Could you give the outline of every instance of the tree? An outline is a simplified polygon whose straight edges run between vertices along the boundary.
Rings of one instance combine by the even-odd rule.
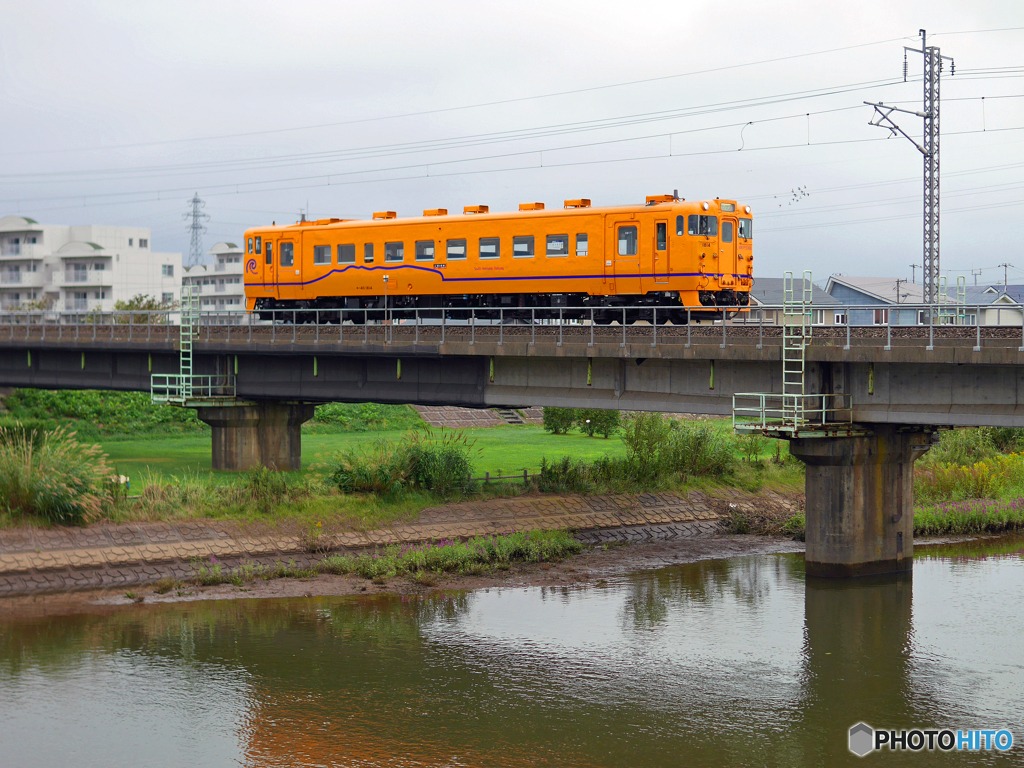
[[[545,407],[543,415],[543,428],[547,431],[557,434],[565,434],[575,425],[577,418],[577,409],[567,408]]]
[[[621,428],[621,413],[617,410],[596,410],[591,418],[596,422],[595,431],[607,439]]]
[[[137,294],[126,301],[122,300],[115,302],[114,310],[120,312],[140,312],[136,315],[132,314],[130,318],[122,316],[118,318],[117,322],[126,324],[130,322],[134,324],[166,324],[166,315],[160,315],[154,316],[147,313],[164,312],[178,308],[178,303],[174,301],[159,301],[155,297],[143,294]]]

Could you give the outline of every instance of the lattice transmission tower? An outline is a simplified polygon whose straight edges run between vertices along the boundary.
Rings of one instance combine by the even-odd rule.
[[[211,218],[208,214],[202,213],[206,203],[201,200],[196,192],[194,196],[188,203],[192,210],[183,214],[183,219],[191,222],[188,227],[191,233],[191,240],[188,267],[194,267],[201,262],[203,254],[202,236],[207,230],[203,223]]]
[[[906,51],[921,53],[924,59],[923,80],[923,112],[912,111],[870,102],[864,103],[874,107],[874,114],[869,124],[887,129],[894,135],[899,134],[911,141],[924,157],[923,193],[923,290],[925,303],[934,304],[939,300],[940,254],[940,177],[939,168],[940,122],[940,78],[944,59],[951,63],[951,75],[956,73],[952,57],[942,56],[938,47],[926,45],[926,31],[922,29],[919,33],[921,37],[921,49],[905,47],[903,75],[906,82],[907,76]],[[901,112],[921,117],[924,122],[922,143],[918,144],[889,117],[894,112]]]

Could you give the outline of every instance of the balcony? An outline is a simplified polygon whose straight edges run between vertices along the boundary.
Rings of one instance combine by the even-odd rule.
[[[31,288],[42,288],[44,283],[43,273],[39,271],[34,272],[26,271],[16,271],[0,270],[0,286],[11,286]]]
[[[26,244],[2,243],[0,246],[0,258],[9,258],[32,259],[42,258],[43,251],[39,244]]]
[[[58,282],[59,286],[70,288],[82,286],[95,286],[112,287],[113,280],[111,272],[106,270],[65,270],[62,277]]]

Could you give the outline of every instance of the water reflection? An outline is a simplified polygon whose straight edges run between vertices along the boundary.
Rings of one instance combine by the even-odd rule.
[[[857,720],[893,727],[929,725],[982,727],[994,715],[1019,728],[1024,714],[1018,692],[1024,683],[1023,620],[1013,611],[985,623],[985,613],[1024,590],[1024,564],[1019,555],[969,559],[959,550],[918,561],[913,583],[905,578],[851,583],[805,581],[800,556],[768,556],[704,562],[619,579],[582,589],[508,589],[426,598],[310,599],[139,606],[100,614],[0,622],[0,752],[11,764],[194,765],[464,765],[497,766],[828,765],[847,762],[846,729]],[[928,762],[961,763],[962,756],[936,756]]]

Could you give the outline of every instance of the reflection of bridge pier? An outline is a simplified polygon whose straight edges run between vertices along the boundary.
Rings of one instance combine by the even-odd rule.
[[[821,752],[805,755],[804,765],[834,765],[851,759],[847,748],[848,729],[861,720],[875,727],[906,727],[909,678],[908,650],[911,643],[912,617],[912,583],[907,573],[850,581],[807,577],[805,590],[806,664],[802,743]]]

